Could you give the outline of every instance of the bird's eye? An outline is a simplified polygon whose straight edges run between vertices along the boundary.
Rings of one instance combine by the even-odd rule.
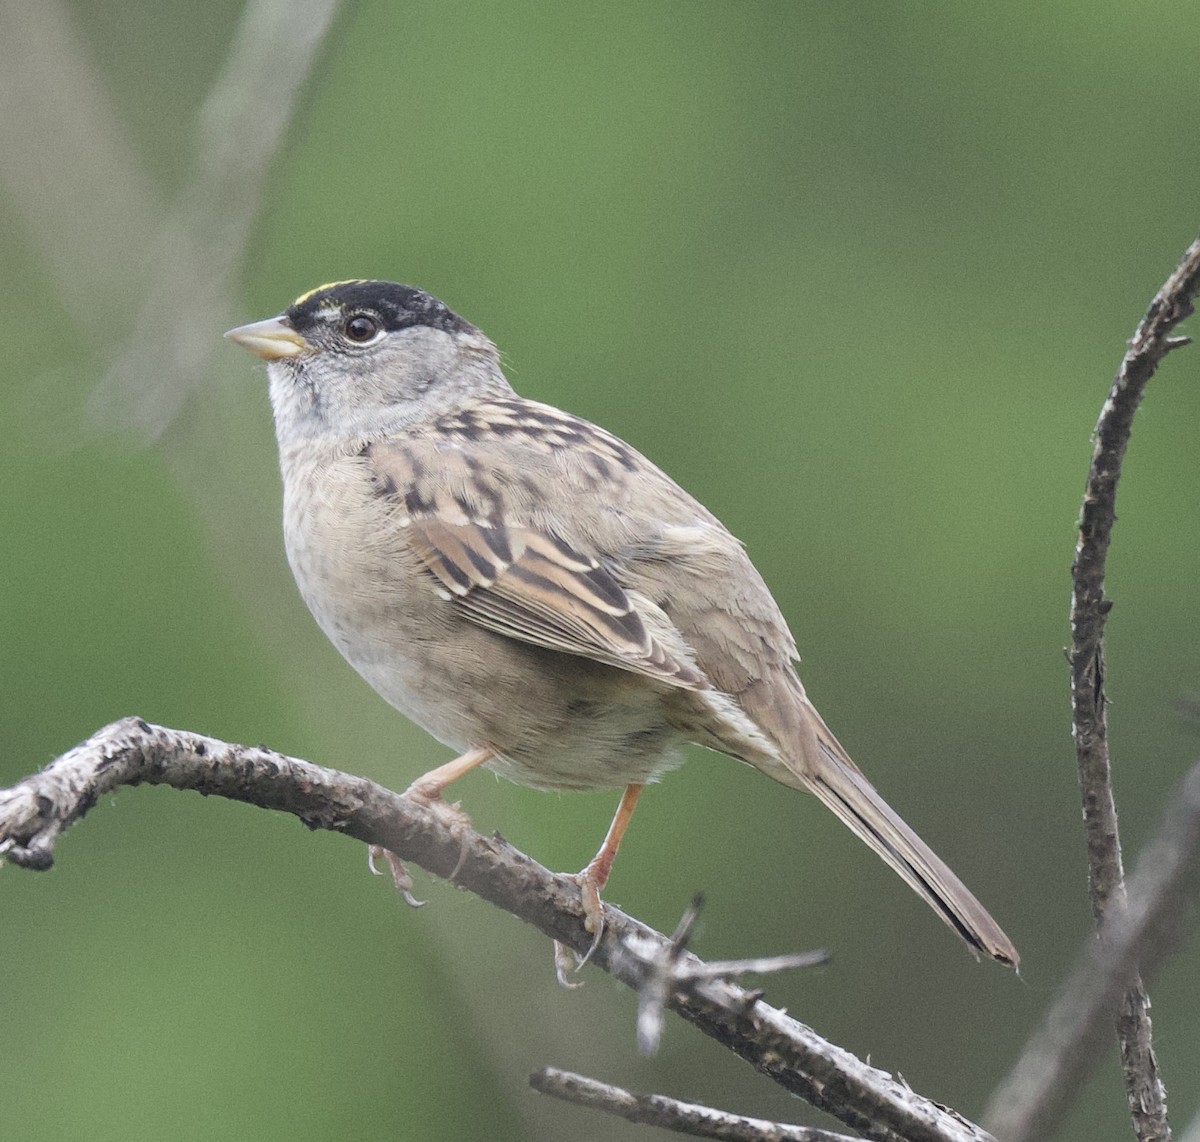
[[[347,317],[343,327],[345,335],[351,341],[362,344],[370,341],[377,336],[381,328],[378,319],[369,314],[357,313]]]

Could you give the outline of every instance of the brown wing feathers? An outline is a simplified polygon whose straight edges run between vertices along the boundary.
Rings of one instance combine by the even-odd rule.
[[[672,655],[654,638],[624,588],[596,559],[574,549],[558,537],[529,526],[515,526],[501,519],[473,519],[461,499],[439,497],[437,489],[416,492],[404,485],[415,480],[421,466],[399,446],[378,443],[367,450],[367,456],[378,472],[377,487],[404,508],[399,520],[411,545],[442,591],[460,605],[465,616],[478,624],[518,640],[585,657],[689,689],[706,689],[708,680],[692,664]]]

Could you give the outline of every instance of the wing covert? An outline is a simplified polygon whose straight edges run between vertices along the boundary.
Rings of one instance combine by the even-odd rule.
[[[546,529],[509,523],[497,514],[472,511],[472,503],[429,480],[419,457],[403,443],[379,442],[366,449],[377,488],[397,505],[399,524],[441,596],[454,602],[471,621],[505,636],[652,677],[684,689],[708,689],[704,674],[686,657],[670,653],[648,627],[636,601],[597,559],[576,549]],[[494,507],[483,495],[480,506]]]

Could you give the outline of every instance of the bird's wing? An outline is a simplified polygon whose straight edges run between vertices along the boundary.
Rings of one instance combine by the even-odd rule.
[[[364,454],[377,490],[394,504],[395,517],[411,548],[430,575],[430,588],[458,606],[466,618],[502,635],[556,651],[585,657],[687,689],[705,689],[709,684],[681,643],[672,652],[654,632],[663,628],[661,613],[653,604],[627,592],[601,561],[531,520],[513,521],[500,511],[490,484],[460,450],[443,448],[439,442],[406,439],[373,443]]]

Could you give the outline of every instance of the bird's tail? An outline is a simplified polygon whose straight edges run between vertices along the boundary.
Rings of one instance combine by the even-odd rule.
[[[810,791],[908,883],[962,939],[977,957],[981,952],[1015,968],[1020,960],[1016,948],[988,912],[949,867],[895,813],[864,776],[806,698],[798,698],[799,724],[803,761],[781,772],[773,768],[770,775],[786,784]]]

